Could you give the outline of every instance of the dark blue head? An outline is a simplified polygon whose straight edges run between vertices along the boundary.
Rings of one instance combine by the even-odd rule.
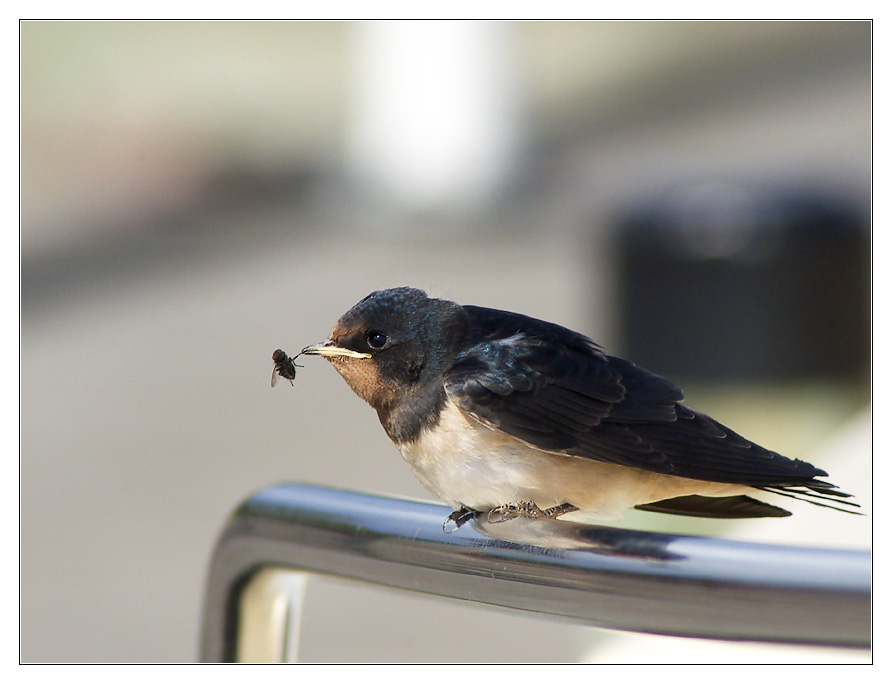
[[[380,411],[389,409],[417,391],[428,380],[433,380],[448,368],[455,356],[457,343],[462,338],[464,322],[462,307],[452,302],[430,298],[422,290],[406,287],[373,292],[358,303],[340,318],[327,341],[304,349],[302,353],[326,356],[358,396]]]

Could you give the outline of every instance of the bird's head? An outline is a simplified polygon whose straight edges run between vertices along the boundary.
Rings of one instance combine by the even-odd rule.
[[[462,329],[462,307],[452,302],[430,298],[422,290],[406,287],[372,292],[342,316],[336,324],[328,340],[302,349],[301,354],[322,356],[329,360],[355,393],[379,411],[388,410],[413,394],[421,383],[446,369],[455,353],[454,341]]]

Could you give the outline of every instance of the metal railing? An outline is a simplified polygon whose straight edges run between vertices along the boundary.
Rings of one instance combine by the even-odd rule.
[[[300,484],[285,484],[268,488],[247,499],[228,522],[215,548],[206,587],[200,654],[202,661],[219,662],[258,658],[244,648],[246,624],[266,624],[263,638],[279,642],[267,646],[276,659],[295,659],[301,592],[267,585],[267,595],[290,594],[258,618],[247,620],[244,595],[269,567],[360,580],[381,585],[548,615],[595,627],[680,636],[869,648],[871,635],[871,565],[870,552],[789,547],[637,531],[551,520],[474,521],[450,533],[442,528],[449,509],[439,505]]]

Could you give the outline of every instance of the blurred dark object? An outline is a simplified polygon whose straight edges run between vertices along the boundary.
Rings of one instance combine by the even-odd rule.
[[[870,323],[870,238],[867,220],[859,203],[804,193],[764,193],[733,185],[712,184],[698,186],[622,215],[616,232],[620,304],[619,310],[622,354],[649,369],[672,378],[712,381],[823,378],[854,381],[868,372]]]

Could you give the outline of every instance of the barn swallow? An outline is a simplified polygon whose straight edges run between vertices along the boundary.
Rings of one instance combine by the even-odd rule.
[[[561,326],[515,313],[431,298],[419,289],[403,287],[370,293],[340,318],[327,341],[304,348],[300,353],[328,359],[354,392],[376,410],[382,426],[422,485],[455,510],[449,519],[458,526],[481,513],[496,523],[516,517],[553,518],[578,511],[586,517],[616,518],[629,508],[708,518],[784,517],[790,512],[752,497],[755,492],[770,492],[847,512],[848,495],[818,478],[828,473],[804,461],[791,459],[756,445],[708,416],[682,403],[683,392],[670,381],[604,351],[588,337]]]

